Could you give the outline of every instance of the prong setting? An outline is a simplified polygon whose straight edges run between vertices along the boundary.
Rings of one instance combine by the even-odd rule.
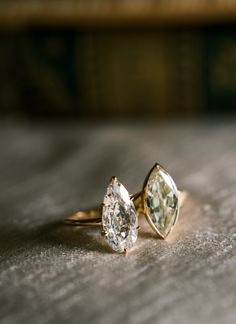
[[[118,181],[116,177],[112,177],[110,184],[108,186],[107,191],[105,195],[103,203],[102,216],[102,225],[103,229],[107,234],[106,239],[111,248],[116,251],[121,253],[124,252],[124,249],[128,249],[132,247],[136,241],[138,232],[137,229],[138,224],[137,215],[133,201],[131,200],[128,192],[124,186]]]
[[[102,230],[101,231],[101,235],[104,237],[106,237],[108,234],[106,231]]]

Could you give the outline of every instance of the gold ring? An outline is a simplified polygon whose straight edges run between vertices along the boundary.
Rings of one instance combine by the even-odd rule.
[[[133,246],[137,239],[139,226],[138,225],[138,216],[143,213],[151,227],[159,237],[165,238],[169,235],[177,222],[179,210],[187,195],[186,191],[178,190],[174,181],[169,174],[160,164],[156,163],[149,172],[145,179],[142,190],[134,195],[130,195],[125,187],[120,183],[116,177],[112,177],[101,205],[100,209],[85,212],[79,211],[65,219],[65,223],[80,226],[94,226],[98,225],[102,226],[102,232],[111,248],[118,252],[125,252]]]

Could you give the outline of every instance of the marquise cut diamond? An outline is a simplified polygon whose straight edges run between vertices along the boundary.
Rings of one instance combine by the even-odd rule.
[[[178,214],[178,191],[176,185],[171,177],[160,165],[156,164],[151,171],[147,180],[144,187],[144,209],[147,217],[153,228],[161,237],[165,238],[169,233],[176,221]]]
[[[108,243],[112,249],[118,252],[122,252],[132,247],[137,239],[137,232],[138,222],[135,208],[127,190],[125,188],[117,179],[118,178],[113,177],[107,189],[104,199],[103,203],[102,218],[102,224],[106,239]]]

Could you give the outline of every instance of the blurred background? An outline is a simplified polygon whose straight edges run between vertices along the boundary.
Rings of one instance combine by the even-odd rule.
[[[236,98],[236,7],[235,1],[215,0],[200,1],[176,0],[162,1],[100,0],[78,1],[10,0],[0,2],[0,115],[13,115],[43,117],[93,118],[142,117],[168,118],[187,116],[197,117],[207,114],[231,113],[235,112]]]
[[[236,318],[236,148],[236,0],[0,0],[0,288],[0,324],[89,324],[151,324],[155,323],[196,324],[236,324]],[[83,228],[63,226],[63,218],[80,210],[95,208],[102,200],[110,177],[115,174],[131,193],[139,191],[146,175],[156,161],[164,166],[180,187],[190,192],[181,212],[178,224],[170,240],[158,240],[148,225],[141,227],[137,244],[127,257],[110,251],[98,228]]]

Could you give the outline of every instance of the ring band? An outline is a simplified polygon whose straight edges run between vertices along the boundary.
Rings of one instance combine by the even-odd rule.
[[[78,211],[75,213],[67,217],[64,221],[64,223],[77,226],[100,226],[102,223],[102,203],[100,209],[85,211]],[[142,191],[139,192],[131,196],[131,198],[138,213],[140,216],[143,211],[140,205],[141,204],[142,196]],[[180,208],[181,208],[187,196],[187,191],[183,190],[178,190],[178,197],[180,201]]]

